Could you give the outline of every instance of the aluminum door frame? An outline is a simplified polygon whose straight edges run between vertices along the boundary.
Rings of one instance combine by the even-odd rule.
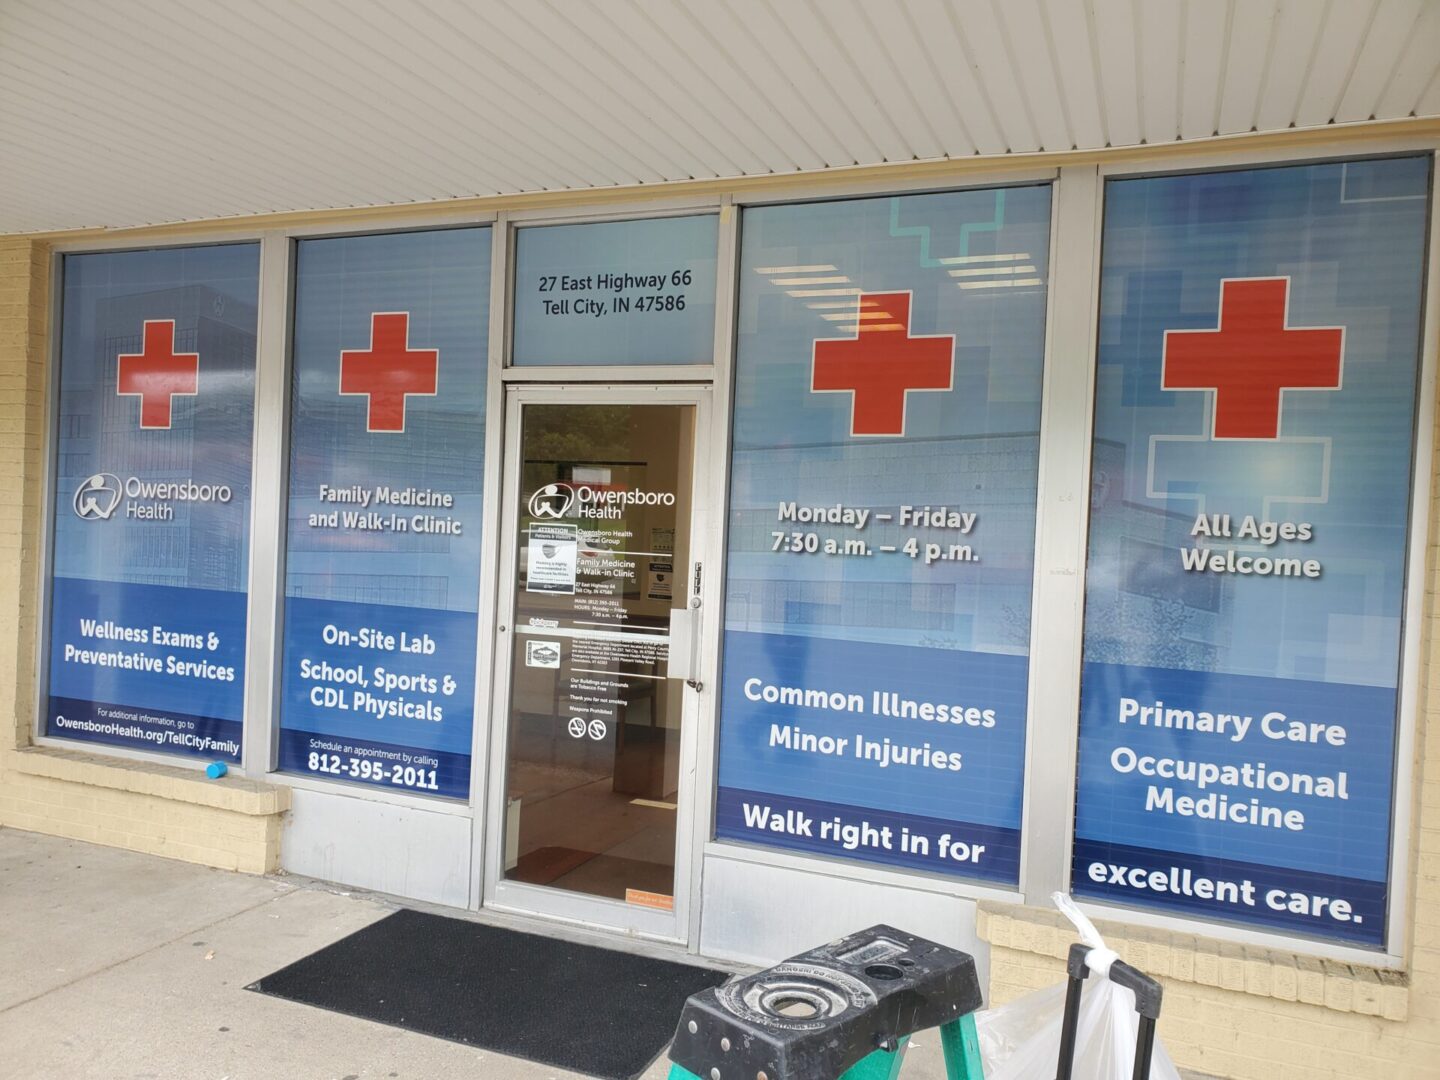
[[[690,689],[683,694],[676,823],[673,908],[668,912],[616,900],[505,880],[506,780],[514,627],[517,536],[520,509],[522,412],[525,406],[548,404],[593,405],[692,405],[695,409],[692,480],[690,564],[683,569],[684,598],[695,596],[697,563],[704,588],[707,567],[716,566],[720,530],[709,462],[712,444],[713,392],[708,384],[550,384],[507,387],[504,408],[505,424],[497,601],[484,826],[485,839],[480,891],[483,907],[689,946],[697,862],[704,852],[694,841],[696,817],[705,811],[696,801],[709,787],[696,781],[700,730],[713,730],[713,686]],[[702,659],[718,647],[718,640],[707,640],[705,628],[713,624],[702,607],[697,623],[697,653]],[[712,603],[706,587],[701,603]]]

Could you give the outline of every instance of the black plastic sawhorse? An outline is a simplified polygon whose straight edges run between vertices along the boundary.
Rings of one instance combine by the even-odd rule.
[[[896,1080],[911,1035],[938,1027],[949,1080],[983,1080],[974,1015],[982,998],[972,956],[882,924],[794,957],[774,967],[691,997],[683,1010],[671,1050],[670,1080]]]

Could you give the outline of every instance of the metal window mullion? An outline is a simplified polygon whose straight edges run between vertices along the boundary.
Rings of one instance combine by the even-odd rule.
[[[37,635],[28,742],[35,743],[45,737],[49,690],[51,610],[54,556],[56,493],[55,488],[59,474],[61,333],[63,328],[64,255],[52,249],[48,271],[46,366],[43,379],[45,400],[42,442],[44,457],[39,468],[42,488],[38,506],[42,516],[39,525],[40,574],[36,586]],[[17,707],[21,687],[17,687]]]
[[[1391,847],[1385,948],[1388,955],[1399,962],[1409,957],[1414,942],[1412,920],[1415,904],[1411,874],[1416,852],[1412,832],[1420,818],[1417,794],[1428,778],[1416,752],[1422,715],[1427,711],[1424,692],[1429,657],[1434,654],[1433,630],[1428,627],[1425,615],[1430,584],[1427,552],[1435,538],[1431,533],[1435,468],[1437,365],[1440,361],[1440,217],[1435,202],[1436,181],[1440,173],[1440,153],[1431,154],[1431,181],[1427,246],[1423,271],[1420,350],[1412,470],[1412,485],[1405,590],[1403,600],[1395,762],[1391,793]]]
[[[1048,905],[1053,890],[1068,890],[1077,744],[1093,406],[1101,188],[1095,165],[1064,167],[1053,190],[1050,303],[1047,321],[1037,499],[1037,522],[1032,617],[1025,793],[1020,887],[1029,905]]]
[[[242,763],[248,776],[261,777],[274,768],[277,739],[281,617],[286,511],[286,471],[292,241],[282,233],[262,236],[256,362],[246,659],[246,697]]]
[[[470,801],[473,813],[469,908],[481,908],[489,874],[487,851],[499,850],[499,863],[503,863],[503,800],[501,805],[498,847],[490,848],[491,809],[492,726],[506,723],[509,713],[498,708],[496,694],[496,660],[502,524],[504,517],[502,502],[506,399],[503,379],[509,336],[511,228],[507,215],[501,212],[491,226],[491,268],[487,354],[487,369],[480,590],[477,608],[477,648],[475,662],[475,701],[472,716],[472,752]]]
[[[689,860],[689,899],[686,925],[680,928],[687,935],[689,951],[699,954],[703,919],[703,880],[706,847],[713,838],[715,797],[717,783],[721,638],[723,634],[725,561],[728,533],[728,508],[732,393],[738,310],[740,211],[727,196],[719,210],[713,364],[714,380],[709,416],[708,446],[697,447],[696,486],[707,484],[708,536],[697,536],[692,544],[692,560],[704,562],[701,640],[705,643],[701,677],[705,689],[697,703],[693,758]]]

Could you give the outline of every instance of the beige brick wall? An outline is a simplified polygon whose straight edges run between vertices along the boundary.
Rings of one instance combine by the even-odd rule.
[[[126,762],[73,751],[30,746],[34,713],[44,456],[51,253],[46,245],[28,239],[0,237],[0,717],[6,718],[0,726],[0,825],[71,837],[245,872],[262,873],[278,868],[280,821],[289,804],[288,789],[236,778],[208,782],[197,771],[170,766]]]
[[[38,569],[41,488],[39,481],[43,455],[47,330],[49,298],[49,253],[45,246],[22,240],[0,238],[0,715],[7,718],[0,730],[0,756],[11,747],[28,743],[28,717],[32,714],[37,612],[34,587]]]
[[[1234,1080],[1326,1080],[1380,1076],[1400,1080],[1440,1077],[1440,995],[1435,976],[1421,970],[1436,959],[1433,949],[1406,972],[1391,972],[1165,932],[1103,922],[1098,925],[1107,941],[1125,960],[1161,979],[1165,987],[1159,1034],[1179,1066]],[[1064,957],[1075,935],[1069,924],[1053,912],[996,905],[983,906],[979,934],[991,943],[990,1004],[1000,1004],[1065,980]]]
[[[147,795],[126,790],[8,772],[0,789],[0,822],[7,826],[164,856],[230,870],[260,874],[277,870],[279,816],[238,813],[170,796]],[[95,762],[91,767],[100,771],[108,766]]]

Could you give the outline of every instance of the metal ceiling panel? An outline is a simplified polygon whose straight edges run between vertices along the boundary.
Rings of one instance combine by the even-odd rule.
[[[533,191],[573,191],[704,178],[751,176],[892,162],[1099,148],[1440,114],[1440,0],[727,0],[616,0],[602,4],[536,0],[69,0],[0,0],[0,233],[141,225],[271,212],[394,204]]]
[[[1149,144],[1162,144],[1175,141],[1179,136],[1178,109],[1183,41],[1184,13],[1179,3],[1137,4],[1137,47],[1141,54],[1139,95],[1141,115],[1141,137]]]
[[[1251,0],[1235,7],[1229,28],[1229,36],[1216,130],[1221,134],[1232,134],[1250,131],[1255,125],[1260,87],[1266,71],[1267,59],[1274,44],[1273,34],[1278,14],[1278,4],[1273,0]]]
[[[1102,107],[1111,145],[1134,145],[1141,141],[1137,83],[1137,68],[1144,55],[1136,30],[1140,21],[1134,17],[1134,6],[1126,0],[1094,0],[1093,9],[1095,50],[1099,58],[1098,66],[1102,90]]]
[[[1057,105],[1069,121],[1070,140],[1073,146],[1102,147],[1110,143],[1100,99],[1093,23],[1087,6],[1080,0],[1041,0],[1043,22],[1049,29],[1049,62],[1055,67],[1063,93]]]

